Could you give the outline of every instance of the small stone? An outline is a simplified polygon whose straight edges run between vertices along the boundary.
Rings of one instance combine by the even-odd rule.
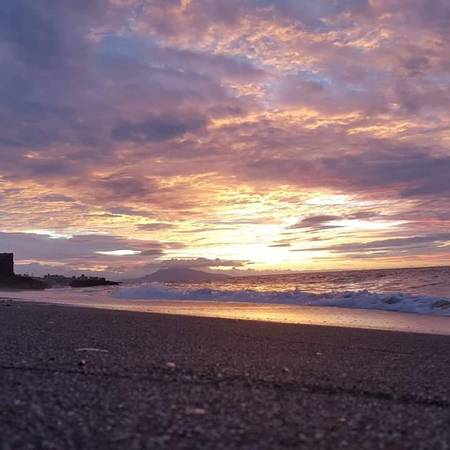
[[[206,414],[206,410],[202,408],[187,408],[186,413],[192,415],[204,415]]]
[[[91,347],[87,347],[85,348],[78,348],[74,350],[77,352],[93,352],[108,353],[108,351],[103,349]]]
[[[176,368],[176,364],[173,362],[167,362],[166,365],[167,368],[172,368],[170,369]]]
[[[87,364],[86,360],[80,360],[78,363],[79,366],[85,366]]]
[[[283,373],[289,373],[290,372],[289,368],[285,367],[283,367],[282,370]]]

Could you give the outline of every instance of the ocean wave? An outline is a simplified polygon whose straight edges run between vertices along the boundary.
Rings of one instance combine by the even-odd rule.
[[[395,311],[450,316],[450,298],[413,295],[401,292],[391,293],[377,293],[366,290],[333,292],[319,294],[311,293],[295,289],[287,292],[272,291],[262,292],[248,289],[240,290],[218,290],[205,288],[199,289],[179,288],[158,283],[146,283],[139,285],[118,288],[113,295],[118,298],[124,299],[190,301],[208,301],[256,303],[265,305],[274,304],[308,306],[322,306]]]

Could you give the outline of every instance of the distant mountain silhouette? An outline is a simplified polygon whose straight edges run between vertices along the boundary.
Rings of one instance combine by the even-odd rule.
[[[191,283],[198,283],[212,281],[223,281],[232,277],[225,274],[218,274],[200,271],[187,268],[169,268],[167,269],[161,269],[148,276],[144,277],[140,280],[150,282],[159,282],[174,283],[178,282]]]

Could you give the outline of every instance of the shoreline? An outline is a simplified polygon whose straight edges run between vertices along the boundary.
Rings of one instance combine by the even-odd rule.
[[[39,447],[44,437],[48,448],[247,448],[338,448],[365,449],[389,448],[446,449],[450,444],[450,431],[446,425],[450,411],[450,384],[448,380],[450,365],[450,338],[446,336],[319,326],[179,316],[77,307],[12,302],[0,304],[0,371],[3,387],[0,393],[0,444],[7,448]]]
[[[98,295],[88,298],[76,294],[70,299],[60,300],[57,291],[53,291],[54,297],[47,295],[40,298],[27,293],[21,297],[0,296],[0,299],[34,304],[57,305],[123,311],[192,317],[203,317],[265,322],[270,323],[316,325],[346,328],[407,332],[423,334],[450,335],[450,317],[444,316],[370,309],[317,306],[302,306],[275,304],[266,305],[257,303],[179,300],[128,300]]]

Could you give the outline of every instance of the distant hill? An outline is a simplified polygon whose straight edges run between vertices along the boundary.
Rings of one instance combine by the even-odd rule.
[[[139,280],[141,281],[174,283],[178,282],[185,283],[199,283],[211,281],[223,281],[232,277],[225,274],[218,274],[200,271],[187,268],[169,268],[167,269],[161,269]]]

